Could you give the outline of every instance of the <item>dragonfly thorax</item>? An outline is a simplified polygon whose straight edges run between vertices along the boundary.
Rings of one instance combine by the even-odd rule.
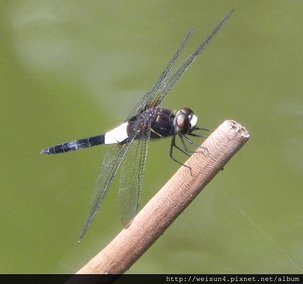
[[[183,108],[177,112],[176,111],[175,117],[173,123],[174,127],[176,132],[180,134],[186,134],[192,132],[195,128],[197,124],[198,119],[197,117],[191,109],[185,107]]]

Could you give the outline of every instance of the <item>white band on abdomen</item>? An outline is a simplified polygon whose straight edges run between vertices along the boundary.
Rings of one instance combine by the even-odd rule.
[[[128,122],[125,122],[117,127],[105,133],[105,144],[113,144],[121,142],[128,138],[127,132],[127,128]]]

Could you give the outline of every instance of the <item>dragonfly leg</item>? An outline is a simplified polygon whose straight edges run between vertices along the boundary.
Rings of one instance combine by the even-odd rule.
[[[185,151],[177,145],[176,144],[175,140],[176,136],[177,135],[173,135],[173,137],[171,141],[170,150],[169,155],[171,159],[181,165],[189,168],[189,167],[179,161],[175,158],[174,159],[173,153],[173,149],[175,148],[182,152],[183,153],[188,156],[190,156],[190,154],[189,153]],[[184,141],[183,142],[184,144]]]
[[[185,135],[180,136],[180,138],[182,142],[184,148],[187,153],[187,154],[200,153],[208,152],[208,149],[205,147],[203,147],[195,143]],[[202,150],[200,151],[193,151],[188,149],[185,143],[186,140],[186,142],[187,142],[192,145],[195,146],[199,147]],[[199,135],[194,133],[189,133],[188,135],[196,137],[201,137],[205,138],[208,136],[203,135]],[[184,138],[185,140],[184,142]]]
[[[208,136],[208,135],[193,133],[189,133],[188,135],[195,137],[207,138]]]
[[[201,130],[209,132],[211,131],[207,128],[195,127],[195,130]]]

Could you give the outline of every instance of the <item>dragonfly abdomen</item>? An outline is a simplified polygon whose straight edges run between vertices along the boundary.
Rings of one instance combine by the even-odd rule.
[[[104,144],[104,135],[99,135],[93,137],[77,140],[57,145],[47,148],[41,151],[41,154],[54,154],[65,153],[70,151],[74,151],[80,149],[94,146],[102,144]]]

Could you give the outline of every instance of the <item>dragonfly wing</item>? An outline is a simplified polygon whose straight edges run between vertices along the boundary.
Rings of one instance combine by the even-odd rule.
[[[124,227],[128,226],[137,213],[139,209],[140,200],[143,184],[143,178],[147,155],[148,148],[148,144],[150,139],[150,125],[146,124],[141,130],[138,139],[135,140],[129,148],[128,153],[123,162],[122,167],[120,181],[119,196],[121,209],[120,211],[121,213],[120,218],[122,223]]]
[[[170,90],[176,83],[189,67],[206,48],[213,39],[215,36],[221,29],[225,23],[232,15],[234,11],[235,10],[231,10],[223,19],[214,29],[208,36],[196,49],[183,63],[176,71],[176,72],[172,74],[167,78],[166,79],[164,88],[161,89],[161,91],[156,93],[155,95],[155,99],[154,99],[158,104],[162,102],[162,101]]]
[[[118,144],[113,147],[112,150],[107,152],[104,159],[102,168],[101,173],[96,182],[93,192],[90,208],[89,215],[86,221],[80,234],[79,241],[81,241],[95,217],[102,203],[107,192],[110,187],[124,157],[127,151],[133,142],[132,138],[128,144]]]
[[[134,107],[129,116],[128,119],[140,113],[153,105],[159,105],[160,102],[156,104],[157,94],[162,92],[161,91],[165,88],[166,83],[171,76],[178,59],[182,53],[192,35],[192,31],[191,30],[183,40],[178,49],[167,65],[165,70],[163,71],[158,79],[150,91],[147,92],[135,107]]]
[[[234,10],[233,8],[214,29],[211,33],[183,63],[177,67],[176,65],[179,58],[184,49],[188,43],[190,38],[192,34],[192,31],[189,32],[180,45],[177,51],[170,61],[166,68],[161,75],[150,91],[146,93],[139,103],[135,107],[131,113],[129,118],[145,110],[145,109],[157,106],[161,103],[167,94],[180,78],[188,68],[205,49],[218,32],[219,32],[227,20],[232,16]]]

